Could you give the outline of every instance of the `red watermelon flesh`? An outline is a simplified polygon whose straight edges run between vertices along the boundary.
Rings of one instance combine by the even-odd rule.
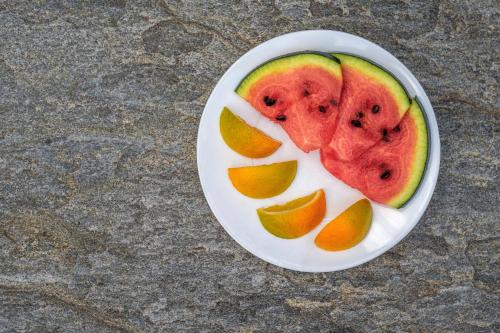
[[[359,190],[370,199],[394,207],[399,208],[409,200],[418,187],[426,164],[428,143],[425,119],[417,102],[413,101],[412,105],[400,123],[388,132],[386,136],[374,146],[357,158],[351,161],[340,161],[336,155],[327,150],[321,150],[321,160],[325,168],[336,177],[351,186]]]
[[[279,58],[262,65],[247,76],[235,91],[244,98],[257,110],[266,117],[282,126],[294,143],[302,150],[306,152],[318,149],[328,142],[338,114],[338,102],[340,98],[342,83],[342,76],[339,63],[335,59],[323,54],[311,53],[300,53]]]
[[[340,112],[336,127],[327,148],[337,159],[347,161],[353,160],[381,140],[388,131],[397,125],[410,105],[409,100],[404,89],[394,77],[380,67],[358,57],[342,54],[335,54],[341,61],[343,77],[343,90],[341,102],[339,106]]]

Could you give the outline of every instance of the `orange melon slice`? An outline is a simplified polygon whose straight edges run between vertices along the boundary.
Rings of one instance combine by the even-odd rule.
[[[258,129],[247,124],[244,120],[233,113],[225,106],[222,112],[221,112],[219,124],[221,136],[225,142],[232,150],[244,156],[251,158],[259,158],[266,157],[272,154],[281,146],[281,142],[274,139]]]
[[[260,220],[265,229],[272,234],[278,237],[287,239],[298,238],[308,233],[316,227],[321,222],[325,215],[326,209],[326,203],[324,191],[322,189],[313,193],[281,205],[276,205],[265,208],[258,209],[257,212]]]
[[[362,199],[352,205],[324,227],[316,236],[315,243],[319,248],[329,251],[339,251],[348,249],[356,245],[364,239],[370,228],[372,220],[372,210],[370,202],[366,199]]]
[[[290,186],[296,175],[297,167],[297,161],[295,160],[290,161],[275,163],[267,165],[252,166],[233,168],[228,168],[228,175],[234,187],[242,194],[249,197],[259,199],[273,197],[285,191]]]

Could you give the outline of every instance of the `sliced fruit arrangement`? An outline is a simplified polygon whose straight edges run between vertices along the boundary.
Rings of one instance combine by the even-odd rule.
[[[328,149],[338,160],[349,161],[355,159],[368,149],[387,136],[388,132],[399,123],[410,105],[410,99],[402,85],[388,72],[366,60],[350,55],[337,53],[333,56],[340,58],[343,78],[343,92],[341,102],[339,106],[339,116],[336,128],[327,146],[322,149]]]
[[[360,243],[366,236],[370,228],[372,220],[372,210],[370,202],[366,199],[362,199],[355,203],[326,225],[318,234],[315,239],[315,244],[320,248],[329,251],[339,251],[348,249]]]
[[[249,73],[240,83],[235,92],[245,99],[257,110],[266,117],[282,126],[294,143],[302,150],[306,152],[318,149],[326,143],[330,137],[336,121],[343,80],[339,60],[331,55],[323,53],[311,51],[291,54],[268,61]]]
[[[415,193],[422,178],[427,160],[429,145],[425,118],[417,99],[410,100],[404,88],[391,74],[375,64],[356,56],[337,53],[332,55],[309,51],[287,55],[266,62],[247,75],[236,88],[236,92],[267,118],[281,125],[293,142],[304,152],[320,149],[321,162],[330,173],[347,184],[359,190],[371,200],[397,208],[402,207]],[[269,233],[284,239],[298,238],[308,233],[320,224],[326,214],[326,200],[324,190],[320,190],[286,203],[258,209],[257,214],[262,225]],[[245,196],[257,199],[273,197],[285,191],[294,180],[297,170],[297,161],[293,160],[273,164],[228,168],[228,175],[234,187]],[[362,199],[352,205],[324,227],[315,238],[315,243],[319,248],[329,251],[341,251],[357,245],[366,237],[372,222],[372,208],[368,199]],[[248,124],[225,106],[220,116],[220,132],[226,144],[241,155],[252,158],[268,157],[281,146],[280,142]]]
[[[228,175],[234,187],[242,194],[249,197],[259,199],[273,197],[285,191],[290,186],[296,175],[297,167],[297,161],[295,160],[276,163],[265,165],[251,166],[232,168],[228,168]]]
[[[222,138],[229,147],[236,152],[244,156],[251,158],[261,158],[266,157],[272,154],[281,146],[281,142],[274,139],[264,133],[258,129],[249,125],[242,119],[229,110],[229,108],[225,107],[221,113],[219,124]]]
[[[276,205],[264,208],[258,209],[257,212],[260,220],[265,229],[272,234],[278,237],[287,239],[298,238],[308,233],[316,227],[324,218],[326,210],[326,203],[324,191],[322,189],[313,193],[286,203],[281,205]]]
[[[413,100],[410,108],[400,123],[388,131],[386,136],[372,148],[356,159],[349,162],[338,160],[336,155],[327,150],[321,150],[321,160],[325,168],[336,177],[351,186],[359,190],[370,199],[397,208],[403,206],[412,196],[416,191],[423,175],[428,155],[428,134],[424,116],[417,100]]]

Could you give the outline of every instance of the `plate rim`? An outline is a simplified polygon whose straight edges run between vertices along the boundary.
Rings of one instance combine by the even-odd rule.
[[[307,273],[324,273],[340,271],[359,266],[372,260],[380,256],[398,244],[417,226],[428,207],[435,190],[439,173],[441,158],[441,154],[439,130],[436,117],[430,101],[425,91],[418,80],[408,68],[396,57],[381,46],[363,37],[340,31],[324,29],[315,29],[311,30],[304,30],[287,33],[274,37],[259,44],[249,50],[242,55],[230,66],[227,69],[214,86],[205,104],[198,126],[196,146],[197,169],[201,187],[206,200],[212,213],[218,222],[231,237],[235,241],[247,251],[265,262],[275,265],[282,268]],[[415,222],[405,229],[396,237],[380,248],[363,257],[348,264],[338,265],[334,268],[328,269],[309,269],[297,264],[283,263],[278,261],[273,258],[268,258],[254,251],[225,225],[216,213],[215,204],[209,195],[201,173],[200,153],[201,131],[203,121],[205,120],[209,111],[207,109],[214,97],[215,88],[229,75],[233,69],[245,60],[249,53],[256,52],[260,49],[264,48],[282,38],[303,34],[315,34],[318,33],[329,33],[333,35],[338,35],[344,38],[356,39],[380,50],[387,56],[391,57],[397,60],[401,68],[416,86],[419,90],[423,92],[423,96],[416,96],[421,102],[423,111],[428,127],[428,135],[429,141],[428,158],[421,181],[422,183],[426,177],[432,177],[429,194],[426,198],[423,208],[415,218]],[[434,158],[435,167],[431,170],[431,158],[433,158],[433,154],[437,154]],[[388,70],[399,82],[401,80],[392,71]],[[414,195],[423,188],[421,183]],[[336,52],[333,46],[331,52]],[[400,84],[407,90],[403,83]],[[363,58],[374,61],[366,57]],[[434,174],[430,174],[433,170]]]

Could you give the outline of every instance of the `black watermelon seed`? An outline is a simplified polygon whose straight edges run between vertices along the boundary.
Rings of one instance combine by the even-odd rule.
[[[362,126],[361,122],[360,121],[355,119],[356,120],[352,120],[351,123],[353,126],[358,127],[358,128]]]
[[[335,99],[331,99],[330,102],[331,105],[336,106],[337,105],[337,101]]]
[[[382,131],[383,139],[382,137],[383,141],[388,142],[389,142],[388,131],[388,130],[384,128]]]
[[[304,96],[309,96],[310,94],[311,93],[307,90],[304,90],[303,95]]]
[[[263,100],[267,107],[268,106],[272,106],[276,103],[276,99],[273,99],[268,96],[265,96]]]
[[[388,179],[390,177],[391,173],[391,171],[390,170],[386,170],[380,175],[380,179],[385,180],[383,179]]]
[[[319,112],[324,113],[326,112],[326,108],[324,106],[320,105],[319,108]]]
[[[277,116],[276,117],[275,119],[279,121],[286,121],[286,116],[282,114],[281,114]]]
[[[363,112],[358,112],[357,115],[358,118],[363,118],[364,114]]]
[[[399,132],[400,130],[400,128],[398,124],[397,126],[393,128],[394,133],[395,132]]]
[[[380,109],[379,105],[374,105],[372,108],[372,113],[376,113],[375,114],[379,112],[380,110]]]

